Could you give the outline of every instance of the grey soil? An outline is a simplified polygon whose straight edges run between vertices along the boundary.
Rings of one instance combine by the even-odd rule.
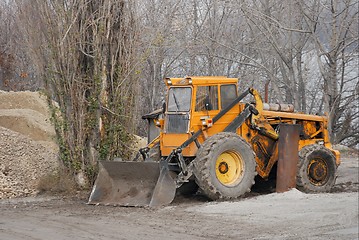
[[[0,201],[0,239],[135,239],[139,240],[156,239],[279,239],[358,239],[358,161],[357,154],[342,158],[342,164],[338,170],[337,184],[332,193],[318,194],[306,194],[294,189],[286,193],[254,194],[246,198],[228,202],[209,202],[200,196],[189,198],[177,197],[171,205],[161,208],[134,208],[86,205],[86,198],[65,199],[57,197],[47,197],[25,198]]]

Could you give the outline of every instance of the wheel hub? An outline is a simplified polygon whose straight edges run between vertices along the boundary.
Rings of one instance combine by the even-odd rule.
[[[240,182],[243,176],[244,168],[244,162],[241,157],[237,152],[231,151],[226,151],[219,155],[216,162],[216,176],[220,183],[221,183],[226,186],[231,186],[235,185],[239,182]]]
[[[225,162],[221,162],[219,165],[218,169],[221,174],[224,174],[228,172],[228,164]]]
[[[312,160],[311,160],[308,166],[308,172],[311,182],[313,182],[315,184],[321,184],[327,179],[328,173],[328,168],[324,161],[320,159],[314,159]]]

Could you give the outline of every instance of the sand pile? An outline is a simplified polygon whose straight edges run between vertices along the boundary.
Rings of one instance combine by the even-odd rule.
[[[45,98],[36,92],[8,92],[0,91],[0,199],[32,195],[36,193],[37,184],[40,177],[53,171],[58,167],[57,152],[57,147],[54,141],[54,130],[51,125]]]

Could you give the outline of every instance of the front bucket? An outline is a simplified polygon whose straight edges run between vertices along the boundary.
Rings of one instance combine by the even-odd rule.
[[[174,180],[170,177],[168,169],[164,169],[158,162],[127,162],[103,161],[99,163],[99,173],[89,199],[89,204],[102,204],[109,205],[132,206],[159,206],[169,204],[174,199],[176,187]],[[164,189],[159,192],[158,194],[158,189]],[[165,197],[160,197],[165,194]]]

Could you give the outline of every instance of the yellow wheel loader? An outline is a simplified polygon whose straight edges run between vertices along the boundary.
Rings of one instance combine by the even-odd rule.
[[[263,102],[258,92],[251,88],[238,95],[238,79],[222,77],[187,77],[185,78],[166,78],[167,98],[162,111],[157,111],[147,117],[159,131],[158,136],[150,138],[151,142],[138,153],[142,161],[99,161],[99,173],[89,199],[89,204],[104,204],[128,206],[159,206],[171,203],[177,191],[187,192],[196,191],[198,186],[207,197],[214,200],[237,198],[250,191],[257,175],[266,180],[282,152],[294,145],[299,159],[295,171],[297,188],[305,192],[325,192],[330,190],[335,183],[337,167],[340,163],[339,152],[332,149],[327,128],[327,117],[299,113],[295,113],[292,104],[268,104]],[[278,140],[280,129],[289,125],[299,126],[298,137],[285,139],[282,147]],[[247,96],[250,100],[246,103],[241,101]]]

